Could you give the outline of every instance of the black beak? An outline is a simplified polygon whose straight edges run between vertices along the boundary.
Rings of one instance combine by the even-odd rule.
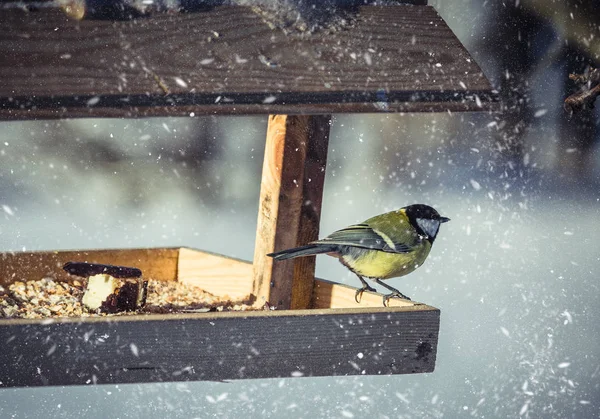
[[[450,221],[450,218],[444,217],[440,217],[440,222],[443,223]]]

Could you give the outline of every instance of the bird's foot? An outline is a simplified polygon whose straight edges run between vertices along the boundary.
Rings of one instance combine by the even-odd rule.
[[[359,304],[362,298],[362,295],[366,289],[366,291],[376,292],[376,289],[366,284],[361,288],[359,290],[358,288],[355,294],[355,301]]]
[[[383,296],[383,305],[384,307],[388,307],[388,303],[391,298],[395,297],[403,299],[410,301],[412,301],[410,298],[403,294],[398,291],[394,291],[393,293],[387,294]]]

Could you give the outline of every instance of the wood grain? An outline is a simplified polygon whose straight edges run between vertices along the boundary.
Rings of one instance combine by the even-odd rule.
[[[170,381],[217,380],[276,377],[363,375],[381,375],[432,372],[435,366],[440,310],[425,306],[382,309],[261,311],[254,312],[190,314],[186,315],[114,317],[109,321],[105,318],[89,318],[53,322],[0,320],[0,387],[80,385]]]
[[[291,305],[293,281],[300,280],[294,277],[294,260],[275,262],[266,254],[283,249],[298,246],[298,232],[303,204],[303,189],[305,165],[307,150],[310,139],[308,135],[311,116],[270,115],[268,124],[260,192],[257,230],[253,263],[253,288],[257,306],[263,306],[266,302],[279,308],[289,309]]]
[[[355,295],[357,288],[342,284],[320,279],[316,279],[314,285],[310,307],[316,309],[333,308],[331,309],[346,308],[383,307],[383,294],[373,292],[365,291],[362,296],[360,303],[356,303],[355,299]],[[388,300],[388,307],[410,307],[422,305],[421,303],[395,298]]]
[[[235,301],[244,301],[251,300],[252,286],[252,263],[210,253],[187,248],[180,248],[177,273],[178,281],[194,285],[217,296]]]
[[[118,249],[96,250],[52,251],[0,253],[0,285],[6,286],[15,281],[37,280],[46,277],[52,277],[58,280],[66,281],[71,278],[62,268],[65,263],[71,261],[96,263],[136,267],[142,270],[144,278],[162,280],[177,280],[177,263],[179,250],[175,248],[160,248],[158,249]]]
[[[307,138],[308,143],[304,165],[304,170],[302,186],[302,196],[300,214],[296,239],[297,246],[306,244],[319,238],[319,231],[328,147],[331,120],[331,116],[314,116],[309,118]],[[290,309],[304,309],[309,308],[314,284],[314,278],[316,263],[316,256],[294,259],[294,266]]]
[[[362,112],[474,110],[489,109],[496,97],[483,73],[435,10],[429,6],[362,6],[348,29],[302,36],[293,36],[271,28],[249,8],[221,6],[203,12],[182,14],[161,14],[129,21],[87,20],[69,20],[64,13],[47,9],[25,12],[10,9],[0,15],[0,117],[8,119],[96,116],[127,116],[250,113]]]

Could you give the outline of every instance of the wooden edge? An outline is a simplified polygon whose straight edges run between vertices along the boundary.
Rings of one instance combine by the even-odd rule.
[[[328,308],[333,309],[353,307],[383,307],[383,294],[373,292],[365,291],[362,296],[359,304],[355,300],[355,295],[357,288],[347,285],[333,282],[321,279],[315,279],[311,304],[312,309],[324,309]],[[388,301],[389,308],[403,308],[430,307],[420,303],[397,298],[393,298]]]
[[[489,99],[481,100],[479,106],[475,100],[465,100],[453,102],[434,101],[428,102],[371,103],[367,102],[354,103],[350,102],[338,103],[310,103],[298,105],[291,104],[261,105],[236,104],[208,105],[153,106],[149,104],[132,107],[111,108],[98,106],[92,108],[69,106],[52,109],[40,107],[35,109],[13,109],[6,107],[2,107],[2,99],[0,99],[0,120],[10,121],[38,119],[93,118],[134,118],[160,116],[187,117],[193,113],[197,115],[267,115],[277,113],[291,115],[318,115],[366,113],[424,113],[439,112],[443,113],[466,112],[484,112],[497,113],[501,111],[501,106],[496,97]]]
[[[40,9],[41,0],[3,0],[3,7],[6,9],[16,9],[26,11],[46,12],[60,9],[64,14],[73,19],[77,20],[88,19],[97,20],[114,19],[119,18],[129,20],[163,14],[188,13],[197,13],[210,6],[203,1],[195,2],[182,2],[171,4],[167,2],[163,3],[155,4],[149,1],[145,2],[143,8],[139,5],[133,4],[131,8],[125,7],[120,8],[116,5],[111,5],[109,1],[105,2],[103,7],[97,7],[101,2],[90,7],[89,1],[81,0],[46,1]],[[428,4],[428,0],[393,0],[393,3],[423,6]],[[347,7],[347,0],[336,0],[327,5],[330,7]]]
[[[177,381],[222,380],[284,377],[403,374],[430,372],[435,368],[440,318],[439,310],[424,306],[415,307],[274,311],[180,315],[101,318],[60,322],[0,321],[0,340],[3,344],[0,354],[0,387],[49,386]],[[136,321],[145,320],[142,326]]]
[[[74,278],[62,269],[66,262],[84,262],[117,265],[135,267],[141,269],[144,277],[149,279],[166,280],[177,280],[177,261],[179,252],[179,248],[149,248],[147,249],[118,249],[46,251],[22,252],[8,252],[0,253],[0,285],[7,285],[16,281],[34,280],[49,277],[62,281],[67,281]]]
[[[340,308],[326,309],[328,308],[292,310],[268,310],[224,311],[218,312],[188,313],[152,314],[134,315],[79,317],[69,317],[38,319],[25,319],[21,318],[9,319],[0,319],[0,326],[36,324],[44,325],[74,323],[81,324],[86,323],[105,323],[166,321],[167,320],[195,320],[218,319],[239,319],[259,317],[293,317],[355,315],[374,313],[424,312],[440,312],[438,308],[421,303],[412,305],[386,307],[380,306],[372,307]]]
[[[180,248],[177,269],[177,277],[178,281],[196,286],[223,299],[230,299],[234,301],[246,301],[251,300],[253,283],[252,278],[252,263],[220,255],[188,248]]]

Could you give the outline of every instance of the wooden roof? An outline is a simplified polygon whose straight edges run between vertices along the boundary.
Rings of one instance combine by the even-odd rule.
[[[159,13],[137,19],[117,21],[88,19],[74,20],[58,9],[41,9],[37,11],[2,10],[0,21],[0,119],[21,119],[76,117],[125,117],[203,114],[314,114],[356,112],[470,111],[492,109],[496,99],[489,82],[475,62],[433,7],[423,5],[361,6],[351,23],[341,30],[298,35],[287,33],[266,23],[252,8],[237,6],[220,6],[193,13]]]

